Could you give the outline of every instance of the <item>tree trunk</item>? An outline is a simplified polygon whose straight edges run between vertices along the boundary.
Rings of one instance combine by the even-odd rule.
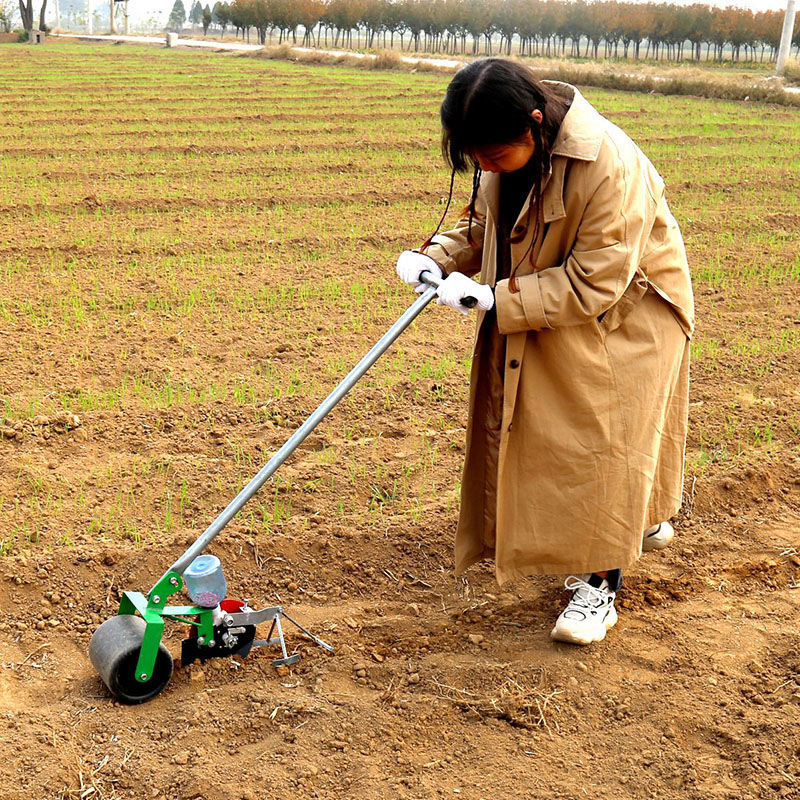
[[[19,0],[20,15],[24,30],[31,31],[33,26],[33,15],[32,0],[27,0],[27,3],[23,0]]]

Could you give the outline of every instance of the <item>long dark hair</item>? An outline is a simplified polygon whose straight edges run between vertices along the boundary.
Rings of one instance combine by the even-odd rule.
[[[473,184],[469,207],[468,239],[471,243],[471,225],[475,215],[475,205],[482,171],[472,154],[478,149],[512,143],[530,132],[535,147],[531,162],[533,177],[533,195],[528,214],[536,207],[536,218],[531,247],[538,236],[542,183],[550,168],[550,154],[557,134],[568,108],[568,102],[549,87],[536,79],[530,69],[517,62],[500,58],[484,58],[472,62],[458,71],[448,86],[440,111],[442,126],[442,154],[452,171],[451,184],[456,172],[473,171]],[[542,122],[538,123],[530,114],[535,110],[542,112]]]

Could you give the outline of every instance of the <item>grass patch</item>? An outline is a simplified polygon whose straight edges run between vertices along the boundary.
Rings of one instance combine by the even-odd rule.
[[[272,58],[246,58],[136,46],[60,44],[39,49],[8,46],[0,68],[12,87],[0,100],[0,290],[0,414],[5,431],[0,448],[16,464],[39,452],[32,477],[9,470],[0,475],[0,511],[6,521],[0,552],[107,539],[142,544],[210,520],[414,299],[393,275],[397,253],[424,240],[439,219],[449,180],[439,152],[438,106],[450,76],[417,70],[332,67]],[[799,447],[796,372],[800,333],[796,307],[800,261],[800,140],[796,108],[587,87],[588,100],[635,139],[665,178],[669,201],[686,239],[698,299],[698,328],[692,343],[693,371],[689,464],[693,474],[712,475],[746,460],[780,460]],[[294,536],[323,508],[340,524],[381,528],[392,518],[423,519],[435,508],[454,506],[463,445],[472,322],[435,308],[424,313],[322,425],[316,443],[297,452],[280,487],[273,483],[240,520],[244,531]],[[84,421],[77,431],[45,431],[32,420],[67,408]],[[466,200],[469,184],[459,177],[454,194]]]

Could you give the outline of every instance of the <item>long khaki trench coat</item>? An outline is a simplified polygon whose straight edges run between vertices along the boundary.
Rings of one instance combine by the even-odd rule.
[[[543,189],[538,240],[531,245],[533,224],[527,227],[529,196],[512,231],[511,248],[520,292],[511,293],[507,280],[496,281],[499,175],[483,173],[469,243],[465,218],[448,232],[437,235],[425,250],[446,272],[460,271],[496,288],[496,313],[478,314],[472,365],[466,451],[456,543],[456,573],[480,560],[494,557],[498,582],[537,573],[582,573],[627,567],[641,556],[642,530],[675,514],[681,503],[688,404],[689,339],[694,325],[693,295],[683,240],[665,199],[663,181],[640,149],[568,84],[548,82],[571,102],[553,147],[551,170]]]

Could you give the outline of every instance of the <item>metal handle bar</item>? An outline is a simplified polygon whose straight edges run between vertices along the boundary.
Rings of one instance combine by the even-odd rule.
[[[171,566],[157,584],[172,571],[182,572],[213,540],[314,429],[406,329],[436,295],[436,290],[443,281],[427,271],[422,271],[420,279],[429,286],[354,367],[258,473],[251,480],[207,528],[204,532]],[[477,304],[477,298],[466,297],[461,301],[464,306],[471,308]]]
[[[429,286],[355,366],[267,463],[225,508],[198,539],[176,560],[162,578],[172,571],[182,572],[202,552],[304,440],[320,422],[406,329],[436,295],[436,288],[443,282],[426,271],[421,274],[420,279]],[[468,297],[464,300],[472,300],[474,305],[476,299]]]

